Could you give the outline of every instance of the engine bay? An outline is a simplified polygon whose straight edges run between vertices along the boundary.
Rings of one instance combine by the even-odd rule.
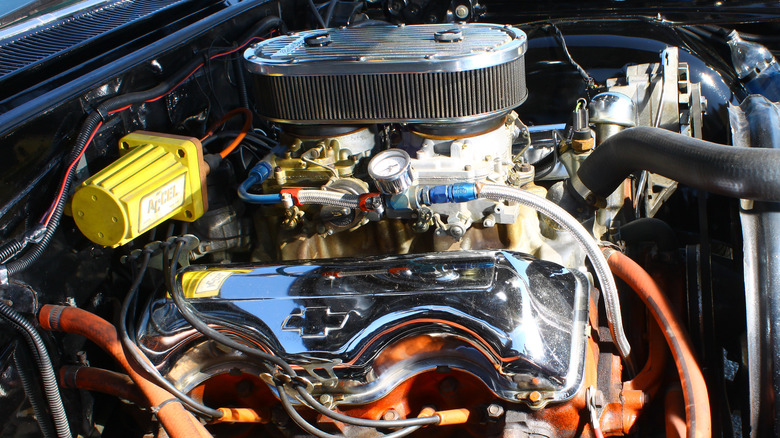
[[[0,135],[10,154],[0,173],[0,318],[5,346],[0,353],[1,437],[228,437],[253,436],[384,437],[765,436],[775,432],[774,363],[773,225],[780,189],[775,142],[780,116],[770,79],[755,85],[777,62],[747,26],[698,25],[641,15],[535,20],[532,13],[501,3],[394,0],[333,2],[237,2],[165,36],[78,78],[48,92],[68,88],[69,98],[49,100],[47,109],[5,127]],[[24,107],[0,99],[9,121]]]

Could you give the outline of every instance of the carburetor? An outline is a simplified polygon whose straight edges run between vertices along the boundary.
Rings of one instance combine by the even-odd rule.
[[[385,150],[374,156],[369,163],[367,171],[380,191],[388,197],[386,217],[401,219],[416,219],[414,226],[422,232],[432,218],[437,226],[437,232],[459,239],[474,222],[481,222],[484,227],[515,223],[518,205],[509,206],[490,200],[469,200],[465,202],[457,202],[452,193],[447,194],[442,187],[463,182],[486,182],[503,184],[510,180],[510,174],[516,177],[517,167],[522,167],[520,163],[516,163],[512,154],[512,145],[519,136],[521,131],[516,114],[512,112],[498,121],[492,129],[473,135],[452,133],[446,136],[440,129],[436,135],[423,131],[417,126],[406,132],[401,147]],[[532,181],[534,172],[531,167],[524,178],[511,180],[517,185]],[[447,217],[445,224],[442,216]]]
[[[274,170],[263,185],[265,193],[294,188],[320,188],[360,195],[368,194],[371,182],[385,197],[387,219],[412,219],[414,231],[425,231],[434,224],[438,232],[459,239],[471,225],[513,224],[518,208],[490,200],[472,200],[458,204],[430,202],[428,188],[467,182],[505,183],[509,179],[518,185],[532,180],[533,174],[514,161],[511,148],[524,126],[511,111],[526,99],[524,54],[528,46],[524,32],[510,26],[470,23],[325,29],[302,32],[273,38],[254,45],[244,53],[247,67],[254,75],[261,115],[281,124],[287,136],[287,152],[269,160]],[[342,221],[335,228],[332,209],[322,208],[330,229],[350,229],[359,224],[349,212],[339,210]],[[392,125],[397,138],[378,141],[377,135]]]

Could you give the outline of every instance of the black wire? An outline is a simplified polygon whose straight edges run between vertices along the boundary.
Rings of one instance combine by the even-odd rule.
[[[178,260],[184,241],[177,238],[172,257],[169,257],[169,247],[164,247],[164,260],[171,260],[170,264],[164,262],[166,285],[177,308],[186,321],[203,334],[215,341],[260,360],[278,366],[292,379],[293,384],[297,384],[295,380],[297,376],[295,372],[289,364],[280,358],[234,340],[227,336],[213,329],[203,322],[199,313],[184,299],[183,292],[179,283],[175,278]],[[352,417],[332,411],[320,403],[299,386],[297,390],[311,407],[324,415],[342,422],[359,426],[375,428],[423,426],[424,425],[437,424],[441,421],[439,416],[389,421],[385,420],[371,420]],[[391,437],[405,436],[390,434],[385,437]],[[397,432],[407,432],[406,429]]]
[[[326,14],[326,16],[324,22],[324,27],[326,28],[330,26],[330,23],[332,19],[335,8],[338,2],[338,0],[330,0]]]
[[[282,405],[288,416],[305,431],[320,438],[343,438],[343,435],[335,435],[324,432],[312,425],[299,414],[292,405],[289,397],[282,386],[278,385],[276,387]],[[410,426],[386,435],[382,435],[382,438],[400,438],[408,435],[418,430],[424,426],[422,425],[418,425],[414,426]]]
[[[128,333],[134,333],[134,329],[128,330],[129,323],[133,318],[127,318],[131,305],[136,306],[138,291],[148,266],[151,255],[151,251],[145,251],[137,274],[122,304],[119,324],[119,335],[127,357],[137,365],[142,368],[149,378],[182,401],[185,405],[200,414],[213,418],[220,418],[223,414],[218,410],[210,408],[194,400],[162,376],[156,368],[149,363],[148,359],[140,351],[138,346]]]
[[[279,141],[267,136],[259,134],[256,132],[252,132],[251,135],[252,137],[260,140],[270,145],[272,145],[272,148],[279,145]]]
[[[549,154],[533,165],[535,166],[540,165],[542,161],[547,161],[547,156],[551,157],[550,159],[551,163],[540,172],[536,172],[534,178],[536,180],[543,178],[550,174],[557,166],[559,161],[558,156],[558,151],[559,141],[556,141],[550,154]],[[554,134],[555,136],[560,134]]]
[[[310,394],[302,386],[297,386],[297,391],[307,404],[311,406],[314,410],[337,421],[357,426],[375,428],[381,428],[404,427],[434,425],[440,423],[441,419],[438,415],[427,417],[392,420],[375,420],[353,417],[339,413],[330,409],[323,405]]]
[[[317,20],[321,28],[325,28],[327,27],[319,11],[313,1],[314,0],[308,0],[308,2],[309,6],[312,11],[313,14]]]
[[[252,163],[252,160],[247,164],[243,154],[243,150],[247,150],[255,158],[256,162],[262,161],[262,159],[253,148],[249,147],[246,143],[241,143],[238,148],[242,165],[244,169],[248,169]],[[220,240],[231,240],[225,238],[223,239],[217,239]],[[236,236],[231,238],[236,238],[240,236]]]
[[[725,43],[732,29],[713,25],[701,24],[703,25],[683,26],[685,28],[695,32],[705,38],[715,38],[720,40]],[[748,41],[757,42],[776,43],[780,40],[780,36],[772,34],[764,35],[755,34],[739,31],[739,37],[744,40]]]
[[[322,431],[311,424],[298,413],[292,405],[288,395],[287,395],[284,387],[280,385],[276,386],[282,406],[290,418],[306,432],[319,438],[343,438],[343,435],[335,435]]]
[[[585,83],[591,88],[595,85],[595,80],[586,72],[584,68],[579,65],[573,58],[569,51],[563,35],[559,28],[553,23],[547,24],[552,28],[555,34],[556,38],[559,42],[564,53],[567,58],[568,62],[576,69],[582,78]]]
[[[184,241],[177,239],[171,263],[163,263],[165,272],[164,274],[167,287],[176,306],[183,318],[195,328],[207,337],[217,342],[239,351],[261,361],[275,365],[290,377],[296,376],[295,372],[289,364],[282,359],[242,343],[238,342],[210,327],[203,322],[199,314],[184,298],[181,287],[175,277],[178,263],[178,258],[181,252]],[[164,247],[164,260],[170,259],[169,254],[169,247]]]
[[[673,27],[673,31],[683,44],[685,49],[703,59],[707,65],[718,73],[732,92],[740,91],[746,95],[750,94],[745,87],[744,83],[740,80],[732,64],[730,59],[725,59],[717,49],[713,42],[720,43],[724,49],[728,47],[725,39],[714,36],[708,37],[694,31],[695,27]]]

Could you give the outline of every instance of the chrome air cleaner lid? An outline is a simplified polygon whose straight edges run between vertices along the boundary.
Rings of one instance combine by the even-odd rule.
[[[527,47],[526,35],[521,30],[508,26],[489,24],[430,24],[432,25],[373,26],[358,28],[339,28],[312,30],[268,39],[246,50],[245,57],[249,60],[248,67],[251,72],[268,75],[329,75],[379,73],[417,73],[461,71],[494,66],[515,60],[523,56]]]
[[[254,74],[261,113],[271,119],[284,122],[309,124],[314,123],[431,122],[476,120],[509,111],[523,102],[527,96],[523,56],[527,47],[527,39],[522,31],[513,27],[490,24],[431,24],[433,25],[378,26],[313,30],[272,38],[251,47],[244,54],[247,67]]]

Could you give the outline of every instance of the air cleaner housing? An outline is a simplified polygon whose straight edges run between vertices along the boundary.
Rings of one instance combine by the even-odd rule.
[[[469,23],[396,26],[377,26],[325,29],[301,32],[269,39],[247,49],[244,54],[247,67],[254,75],[260,114],[271,120],[299,124],[331,124],[392,122],[425,123],[474,121],[503,114],[520,105],[526,98],[524,55],[527,48],[527,37],[521,30],[508,26]]]

